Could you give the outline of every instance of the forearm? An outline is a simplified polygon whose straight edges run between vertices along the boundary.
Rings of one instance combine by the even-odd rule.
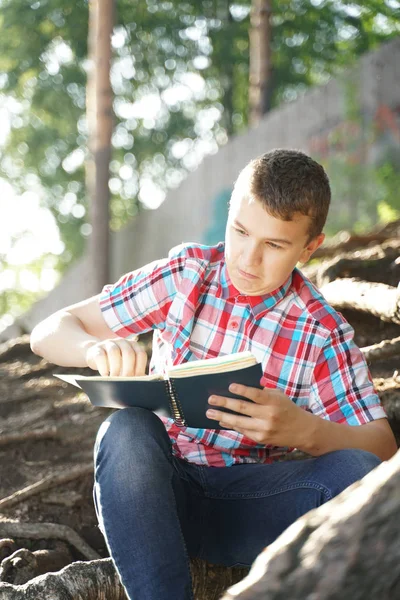
[[[99,340],[95,337],[86,332],[82,323],[76,316],[71,314],[66,311],[59,311],[37,325],[32,332],[31,337],[31,347],[33,352],[60,366],[64,366],[87,367],[86,352],[88,348]]]
[[[397,449],[396,441],[389,425],[386,419],[382,419],[358,426],[352,426],[345,424],[341,424],[326,420],[310,413],[305,413],[306,417],[306,425],[300,438],[298,448],[314,456],[318,456],[336,450],[351,448],[356,448],[371,452],[378,456],[382,460],[386,460],[392,457],[396,453]]]

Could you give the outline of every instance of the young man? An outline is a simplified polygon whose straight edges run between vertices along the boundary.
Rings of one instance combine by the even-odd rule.
[[[215,430],[182,428],[143,409],[117,410],[101,427],[96,444],[95,503],[100,525],[121,579],[131,600],[188,600],[193,598],[188,558],[195,555],[216,563],[250,565],[259,552],[300,516],[327,501],[396,452],[396,444],[359,349],[354,345],[352,328],[326,301],[295,265],[306,262],[325,238],[322,232],[330,201],[329,181],[322,167],[301,152],[277,149],[251,162],[240,174],[232,195],[225,242],[212,248],[190,243],[173,249],[167,259],[160,260],[122,277],[114,286],[106,286],[101,295],[59,311],[37,326],[31,335],[33,351],[62,366],[88,366],[104,375],[123,376],[144,374],[147,357],[129,336],[154,329],[151,372],[163,366],[250,350],[263,365],[262,390],[235,385],[231,389],[254,402],[211,396],[208,415],[215,420]],[[299,461],[277,461],[292,448],[303,450],[314,458]],[[240,416],[219,412],[222,405],[235,410]]]

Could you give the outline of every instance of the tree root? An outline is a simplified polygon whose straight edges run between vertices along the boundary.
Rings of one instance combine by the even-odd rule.
[[[0,344],[0,362],[4,362],[17,358],[20,360],[23,355],[31,353],[30,344],[30,335],[23,335],[23,336],[10,340],[4,343]]]
[[[91,600],[126,600],[126,595],[110,558],[86,562],[76,562],[55,573],[47,573],[36,578],[24,585],[18,586],[6,583],[0,583],[0,600],[35,600],[47,598],[53,600]]]
[[[46,549],[34,551],[33,552],[25,548],[17,550],[12,554],[1,562],[0,567],[0,581],[11,583],[15,585],[21,585],[40,575],[50,572],[58,571],[69,564],[73,561],[73,557],[66,544],[62,542],[57,542],[54,549]]]
[[[388,278],[393,278],[400,268],[398,262],[400,247],[400,240],[393,241],[385,246],[379,246],[356,251],[356,252],[340,255],[329,261],[326,261],[319,265],[316,272],[316,281],[318,288],[338,278],[349,278],[354,277],[369,280],[368,273],[373,268],[374,281],[378,282],[382,280],[376,279],[377,274],[385,277],[383,283],[389,283]],[[395,277],[397,282],[399,277]]]
[[[46,422],[48,415],[53,414],[53,407],[50,405],[44,405],[44,403],[39,403],[30,411],[18,413],[18,415],[14,414],[4,419],[0,419],[0,432],[2,435],[4,431],[9,431],[15,433],[25,428],[32,428],[37,427],[37,423],[41,423]]]
[[[6,446],[10,444],[36,440],[43,439],[52,439],[59,438],[60,436],[58,428],[54,426],[49,428],[30,431],[21,432],[10,434],[2,435],[0,438],[0,447]]]
[[[389,340],[384,340],[379,343],[368,346],[361,348],[361,350],[365,358],[368,362],[372,362],[396,356],[400,356],[400,337]]]
[[[94,560],[100,558],[99,554],[94,550],[71,528],[64,525],[49,523],[25,523],[10,521],[0,521],[0,538],[4,537],[13,539],[17,538],[38,539],[55,539],[67,542],[73,547],[85,558],[89,560]]]
[[[348,232],[341,232],[336,236],[330,242],[326,243],[312,255],[316,258],[328,258],[339,255],[337,253],[349,253],[374,244],[384,245],[392,239],[398,240],[400,232],[400,219],[389,224],[382,229],[363,235],[351,234]]]
[[[400,548],[398,542],[400,531],[399,511],[400,507],[400,451],[392,459],[384,462],[362,479],[322,506],[309,512],[294,523],[272,544],[258,556],[246,578],[227,592],[221,600],[302,600],[309,598],[328,600],[355,600],[400,598],[400,585],[399,570]]]
[[[38,378],[43,376],[48,377],[52,375],[53,365],[43,358],[38,364],[34,365],[30,365],[25,371],[22,368],[18,376],[21,381],[33,378]]]
[[[27,584],[18,586],[0,582],[0,600],[36,600],[43,598],[54,600],[112,600],[126,600],[125,593],[111,559],[107,558],[88,562],[75,562],[56,573],[49,573],[31,580]],[[242,579],[249,569],[241,568],[231,568],[209,564],[197,558],[191,561],[194,595],[195,600],[218,600],[227,588]]]
[[[10,397],[5,397],[1,398],[0,403],[1,405],[12,404],[27,402],[33,399],[38,399],[39,394],[36,390],[27,392],[25,394],[25,390],[21,390],[19,394],[16,394]],[[40,395],[42,395],[42,391],[40,391]]]
[[[400,292],[399,288],[380,283],[373,283],[344,278],[333,281],[325,285],[321,288],[321,292],[329,303],[336,309],[353,309],[368,313],[380,318],[381,320],[400,324]]]
[[[355,250],[358,248],[375,243],[381,244],[388,240],[388,235],[378,233],[371,235],[354,235],[342,236],[346,239],[337,242],[324,245],[316,250],[317,251],[313,254],[313,258],[322,258],[324,259],[333,257],[340,253],[347,253]]]
[[[2,538],[4,539],[0,539],[0,562],[5,558],[9,556],[14,552],[17,550],[17,546],[14,540],[9,538]]]
[[[42,492],[52,487],[66,483],[78,478],[93,473],[93,466],[92,462],[87,464],[62,473],[48,476],[37,482],[20,490],[9,496],[0,500],[0,512],[34,495]]]

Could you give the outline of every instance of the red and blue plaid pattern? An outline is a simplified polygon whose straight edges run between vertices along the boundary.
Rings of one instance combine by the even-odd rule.
[[[360,425],[386,416],[374,389],[368,369],[362,354],[353,341],[354,330],[325,300],[312,283],[297,269],[280,288],[269,294],[251,297],[241,295],[230,282],[224,259],[224,243],[212,247],[190,244],[174,247],[167,259],[159,260],[124,276],[114,285],[105,287],[101,296],[100,305],[107,324],[118,336],[125,337],[154,330],[153,353],[150,368],[151,372],[163,372],[166,367],[193,360],[203,359],[250,350],[262,364],[264,374],[261,383],[264,387],[280,389],[299,406],[325,419],[351,425]],[[184,428],[176,426],[172,420],[163,419],[177,456],[194,463],[211,466],[223,466],[252,462],[271,462],[292,449],[262,445],[234,431]]]

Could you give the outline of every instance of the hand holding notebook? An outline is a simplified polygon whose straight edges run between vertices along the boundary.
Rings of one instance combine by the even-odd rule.
[[[260,383],[262,372],[261,366],[250,352],[243,352],[211,359],[194,361],[171,367],[165,375],[152,375],[137,377],[117,377],[57,375],[55,376],[82,389],[94,405],[113,408],[140,407],[149,409],[161,416],[173,418],[178,425],[191,427],[216,429],[217,422],[206,417],[209,395],[220,395],[233,398],[241,397],[229,392],[230,383],[237,383],[253,387],[261,388]]]

